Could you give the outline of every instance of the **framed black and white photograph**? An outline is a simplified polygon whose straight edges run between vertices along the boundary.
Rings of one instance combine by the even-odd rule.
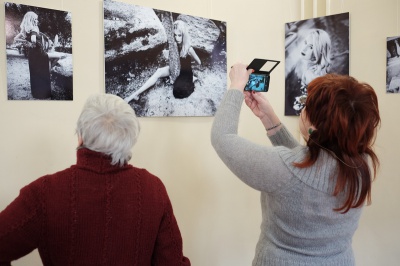
[[[106,93],[115,94],[122,98],[132,106],[139,117],[190,116],[210,116],[214,115],[226,89],[227,74],[226,63],[226,22],[188,15],[141,6],[112,1],[104,1],[105,86]]]
[[[333,15],[292,22],[285,24],[285,115],[299,115],[304,105],[307,94],[307,86],[311,80],[317,77],[322,76],[328,73],[345,74],[349,75],[349,13],[344,13]]]
[[[394,36],[392,37],[387,37],[387,64],[386,69],[387,67],[386,76],[386,93],[400,93],[400,46],[399,44],[400,40],[400,36]]]
[[[50,9],[7,2],[5,4],[5,24],[6,44],[7,66],[7,94],[8,100],[73,100],[73,78],[72,47],[71,12]]]

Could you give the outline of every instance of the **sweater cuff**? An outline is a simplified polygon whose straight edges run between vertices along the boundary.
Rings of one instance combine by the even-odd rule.
[[[275,135],[268,136],[273,146],[280,146],[285,144],[292,140],[292,136],[291,134],[283,124],[281,125],[281,129],[274,134]]]

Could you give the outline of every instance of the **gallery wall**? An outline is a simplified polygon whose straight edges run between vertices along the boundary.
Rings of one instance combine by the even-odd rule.
[[[360,80],[370,83],[378,93],[382,122],[376,143],[376,150],[381,161],[381,166],[377,179],[373,184],[372,205],[365,208],[353,244],[357,264],[365,266],[386,265],[397,265],[400,260],[399,238],[400,208],[400,178],[397,153],[400,148],[400,142],[396,136],[399,130],[397,111],[400,94],[386,94],[386,37],[400,35],[399,0],[338,0],[332,1],[265,0],[245,1],[219,0],[172,0],[168,1],[150,0],[120,0],[123,2],[220,20],[227,22],[227,67],[237,62],[249,62],[255,57],[282,60],[281,64],[274,70],[267,95],[285,124],[294,135],[298,137],[298,117],[284,115],[284,24],[291,21],[346,12],[350,12],[350,74]],[[219,159],[210,144],[210,131],[213,117],[149,117],[140,119],[142,130],[138,142],[133,150],[132,164],[147,169],[162,179],[169,193],[183,238],[184,252],[191,260],[193,265],[225,265],[234,266],[251,265],[258,236],[261,218],[259,192],[248,187],[236,178]],[[102,19],[103,1],[96,0],[21,0],[16,3],[72,12],[74,91],[73,101],[7,101],[7,95],[4,20],[4,0],[1,0],[0,17],[0,210],[4,209],[18,194],[20,188],[43,175],[61,170],[75,163],[77,140],[75,133],[75,123],[84,102],[91,93],[104,92],[103,37]],[[257,143],[270,145],[261,124],[243,105],[238,134]],[[42,265],[36,251],[17,261],[13,265]]]

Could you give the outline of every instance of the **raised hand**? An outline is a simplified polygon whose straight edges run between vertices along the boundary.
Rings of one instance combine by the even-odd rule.
[[[238,64],[233,65],[230,70],[229,75],[231,82],[230,88],[233,89],[237,89],[243,91],[248,81],[249,77],[253,70],[249,69],[249,70],[246,69],[247,65],[240,63],[236,63]]]
[[[265,115],[266,116],[267,116],[271,113],[273,113],[273,109],[266,97],[261,94],[263,93],[251,91],[246,91],[244,92],[245,98],[245,102],[247,106],[251,109],[254,114],[255,115],[261,119],[263,119]]]

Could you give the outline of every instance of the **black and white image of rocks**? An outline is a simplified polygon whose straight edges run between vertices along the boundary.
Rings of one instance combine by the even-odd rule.
[[[199,65],[193,59],[191,64],[193,73],[194,92],[185,98],[175,98],[173,92],[173,73],[168,77],[159,78],[155,84],[139,95],[138,99],[132,100],[128,102],[140,117],[186,116],[213,116],[216,111],[226,89],[227,74],[226,61],[226,23],[221,21],[171,12],[152,8],[113,1],[104,1],[104,19],[105,71],[105,92],[117,95],[125,99],[141,87],[158,69],[170,65],[173,52],[171,45],[171,28],[174,21],[181,20],[186,23],[190,38],[191,46],[201,61]]]

